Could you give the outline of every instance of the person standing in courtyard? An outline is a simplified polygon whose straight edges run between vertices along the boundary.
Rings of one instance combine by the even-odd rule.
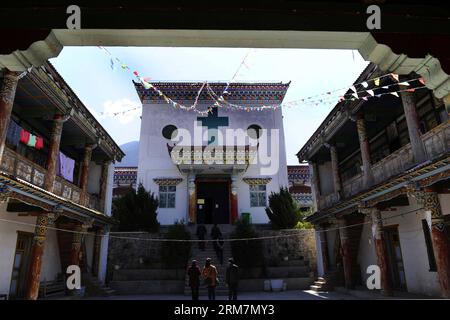
[[[206,228],[203,224],[199,224],[201,225],[198,225],[196,233],[197,236],[200,241],[199,244],[199,248],[203,251],[205,251],[205,244],[204,239],[205,241],[205,235],[207,234],[207,230]]]
[[[202,273],[203,278],[204,276],[205,285],[207,286],[208,290],[208,299],[211,300],[215,300],[215,289],[217,285],[218,280],[217,277],[217,270],[215,266],[212,263],[210,258],[207,258]]]
[[[211,236],[213,240],[215,240],[222,234],[220,229],[217,224],[214,224],[214,225],[211,230]]]
[[[192,260],[192,263],[187,272],[188,273],[189,283],[192,293],[192,300],[199,300],[199,294],[200,278],[201,272],[196,260]]]
[[[239,279],[239,270],[238,266],[234,263],[234,259],[229,257],[228,264],[226,271],[226,283],[228,287],[229,296],[229,300],[237,300],[237,291]]]
[[[221,265],[223,264],[223,252],[224,242],[223,237],[224,236],[220,235],[219,236],[215,241],[215,246],[216,254],[219,260]]]

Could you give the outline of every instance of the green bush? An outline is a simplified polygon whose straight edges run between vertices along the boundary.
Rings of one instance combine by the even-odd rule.
[[[162,242],[160,254],[161,254],[161,260],[167,268],[185,268],[190,257],[191,253],[191,242],[187,241],[177,242],[168,242]],[[187,229],[183,221],[179,221],[173,225],[169,226],[165,239],[191,240],[191,237],[190,233]]]
[[[313,228],[313,225],[310,223],[304,220],[306,217],[312,214],[312,210],[310,209],[306,211],[302,211],[299,209],[298,208],[297,215],[297,221],[298,221],[294,228],[297,229],[309,229]]]
[[[157,232],[159,229],[159,224],[157,220],[157,216],[158,200],[153,193],[149,193],[140,183],[136,192],[131,191],[119,198],[113,200],[112,207],[112,215],[119,223],[118,227],[119,231],[138,231]]]
[[[248,268],[255,267],[259,267],[264,265],[264,260],[263,249],[261,240],[244,240],[240,241],[232,241],[231,246],[233,257],[237,265]],[[258,237],[258,235],[251,225],[246,221],[241,219],[234,222],[235,230],[231,233],[230,238],[233,239],[239,239],[254,238]]]
[[[269,218],[274,229],[291,229],[295,227],[298,221],[298,217],[297,217],[299,209],[291,195],[288,189],[283,187],[278,193],[272,192],[269,196],[269,207],[266,208],[266,212]]]

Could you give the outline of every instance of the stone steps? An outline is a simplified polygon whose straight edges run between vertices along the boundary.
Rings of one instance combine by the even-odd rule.
[[[138,295],[161,294],[178,294],[184,291],[184,280],[140,280],[138,281],[111,281],[109,284],[112,289],[116,290],[116,293],[120,295]]]
[[[223,251],[223,264],[220,264],[215,250],[212,243],[206,243],[205,250],[201,250],[198,245],[193,246],[190,259],[187,264],[190,265],[190,261],[194,259],[197,260],[198,265],[202,271],[205,262],[207,257],[212,259],[212,264],[216,267],[218,274],[219,284],[216,288],[216,295],[220,296],[224,295],[228,295],[228,290],[225,284],[225,276],[228,258],[232,257],[232,252],[231,247],[229,242],[224,242]],[[188,277],[186,274],[185,280],[184,295],[191,295],[191,289],[188,285]],[[230,228],[229,225],[224,226],[219,225],[220,230],[221,228],[223,238],[227,239],[230,233],[224,232],[224,228]],[[199,292],[200,296],[207,296],[207,288],[201,285]],[[210,234],[211,226],[206,225],[208,231],[208,235]],[[195,228],[193,232],[193,237],[195,237]],[[203,281],[202,277],[200,281]]]
[[[337,275],[336,271],[330,271],[323,277],[319,277],[315,280],[313,285],[310,286],[310,289],[316,292],[333,290],[335,279]]]

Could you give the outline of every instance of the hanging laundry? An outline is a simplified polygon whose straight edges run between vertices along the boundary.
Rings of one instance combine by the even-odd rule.
[[[7,131],[6,139],[9,144],[13,146],[17,146],[19,144],[21,135],[22,128],[15,122],[16,121],[11,120],[10,121]]]
[[[34,147],[35,147],[36,143],[36,136],[32,134],[30,134],[29,137],[29,139],[27,143],[27,146]]]
[[[20,135],[20,142],[22,142],[24,144],[28,144],[28,142],[30,137],[30,133],[27,131],[23,129],[22,128]]]
[[[44,144],[43,138],[41,137],[36,137],[36,143],[35,148],[38,149],[38,150],[43,148]]]
[[[68,157],[61,152],[59,154],[59,175],[65,179],[71,182],[73,182],[73,175],[75,164],[75,160],[72,159]]]
[[[35,149],[39,149],[43,148],[44,143],[43,142],[43,138],[32,134],[26,130],[22,129],[21,128],[20,135],[20,142],[27,145],[27,146],[37,148]]]

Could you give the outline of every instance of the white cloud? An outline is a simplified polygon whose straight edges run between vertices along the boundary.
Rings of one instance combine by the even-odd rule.
[[[103,103],[103,118],[113,118],[119,121],[120,123],[125,124],[129,123],[135,119],[137,119],[141,114],[141,103],[139,102],[132,101],[127,98],[122,98],[114,101],[108,100]]]

